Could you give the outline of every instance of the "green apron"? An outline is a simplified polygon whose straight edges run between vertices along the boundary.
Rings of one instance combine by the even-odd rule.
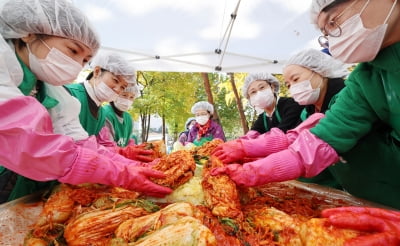
[[[263,112],[263,119],[264,127],[267,133],[270,129],[269,125],[268,127],[267,115],[266,117],[266,112]],[[281,117],[277,108],[276,109],[276,114],[275,114],[277,119],[280,124],[281,121]]]
[[[302,177],[298,178],[299,181],[307,183],[313,183],[337,189],[342,189],[342,187],[339,183],[335,178],[333,174],[332,175],[331,167],[329,167],[317,175],[313,177],[309,178]],[[305,107],[301,113],[300,117],[302,121],[306,120],[310,115],[307,111]],[[328,108],[328,110],[331,106],[336,101],[338,94],[335,94],[331,99],[329,103]]]
[[[193,141],[193,144],[197,146],[201,146],[207,142],[211,141],[212,139],[213,141],[213,137],[211,136],[207,137],[202,137],[201,139],[197,140],[197,139]]]
[[[110,123],[112,124],[114,131],[114,141],[116,142],[118,146],[123,147],[127,146],[131,137],[132,133],[132,119],[129,113],[125,112],[123,112],[123,119],[122,124],[119,120],[112,106],[110,105],[106,105],[102,108],[104,109],[105,116]]]
[[[43,182],[35,181],[17,174],[11,171],[0,165],[0,203],[13,200],[33,193],[37,191],[50,188],[59,182],[53,181]],[[36,76],[32,73],[26,65],[17,56],[23,71],[24,76],[22,82],[18,88],[19,88],[24,95],[29,95],[36,85],[38,92],[36,96],[38,100],[47,108],[51,108],[58,104],[58,101],[46,95],[43,85],[43,82],[37,80]]]
[[[76,97],[81,103],[81,110],[79,116],[80,122],[82,126],[87,132],[90,135],[97,135],[104,126],[105,120],[105,116],[102,107],[99,108],[97,118],[93,116],[90,110],[89,106],[88,95],[84,86],[81,82],[77,84],[69,84],[64,87],[70,92],[72,96]]]

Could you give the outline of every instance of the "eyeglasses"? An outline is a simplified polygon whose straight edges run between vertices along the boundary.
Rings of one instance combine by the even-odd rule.
[[[337,22],[338,19],[343,16],[344,13],[354,5],[357,1],[354,1],[340,13],[335,17],[326,23],[321,31],[322,31],[323,35],[321,35],[318,39],[319,44],[324,48],[329,48],[329,45],[328,36],[333,37],[340,37],[342,34],[342,29],[338,23]]]

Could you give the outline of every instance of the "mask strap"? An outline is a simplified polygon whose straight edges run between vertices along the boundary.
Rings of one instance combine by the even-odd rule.
[[[311,79],[313,78],[315,72],[313,70],[312,73],[309,79],[308,79],[311,83]]]
[[[40,41],[50,50],[52,49],[46,44],[48,43],[45,43],[41,38]]]
[[[360,16],[362,14],[368,5],[370,1],[371,0],[368,0],[361,10],[360,12]]]
[[[384,24],[386,24],[390,17],[397,3],[397,0],[395,0],[393,5],[392,6],[390,11],[384,22]]]
[[[358,1],[356,0],[357,1],[353,1],[349,6],[345,8],[342,12],[332,19],[332,20],[336,20],[340,18],[344,13],[354,5],[356,5],[354,4]]]

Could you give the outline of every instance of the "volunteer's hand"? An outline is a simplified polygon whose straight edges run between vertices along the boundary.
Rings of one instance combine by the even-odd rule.
[[[216,156],[219,159],[224,163],[226,164],[234,162],[241,161],[245,156],[245,154],[241,140],[232,140],[234,141],[229,141],[225,143],[221,144],[217,147],[216,147],[212,153],[212,155]]]
[[[140,192],[149,196],[159,197],[163,197],[168,194],[173,191],[169,188],[155,184],[148,178],[162,178],[166,177],[165,174],[159,171],[153,170],[151,168],[145,167],[132,166],[128,166],[127,169],[130,175],[128,183],[130,184],[126,184],[128,188],[136,191]]]
[[[333,225],[337,227],[357,230],[373,233],[361,236],[346,241],[345,246],[370,246],[375,245],[396,246],[400,245],[400,212],[392,211],[379,208],[357,207],[341,207],[337,208],[327,209],[322,211],[322,216],[328,218],[328,221]]]
[[[77,150],[78,154],[72,165],[65,169],[64,173],[57,179],[63,183],[67,183],[75,185],[85,183],[96,183],[115,186],[133,190],[152,196],[161,197],[173,191],[169,188],[155,184],[149,178],[166,178],[165,174],[159,171],[154,170],[149,167],[146,167],[126,162],[121,162],[115,161],[103,155],[99,155],[96,151],[78,146]]]
[[[154,159],[155,158],[151,156],[155,153],[154,152],[153,150],[146,150],[142,148],[139,146],[128,146],[124,148],[121,148],[118,153],[129,159],[144,162],[152,162]]]
[[[290,151],[286,150],[278,153],[273,154],[265,158],[243,164],[243,165],[237,163],[217,168],[211,170],[211,175],[227,174],[237,185],[242,186],[249,187],[261,185],[272,182],[285,181],[300,177],[304,171],[298,163],[296,159],[292,159]]]
[[[228,175],[236,184],[244,186],[255,186],[273,182],[277,182],[289,180],[297,178],[301,176],[308,177],[312,177],[318,174],[328,166],[338,161],[338,156],[335,150],[325,142],[315,136],[308,130],[304,130],[299,135],[295,141],[286,149],[255,161],[246,163],[242,165],[236,164],[229,165],[211,170],[211,175],[216,175],[224,173]]]

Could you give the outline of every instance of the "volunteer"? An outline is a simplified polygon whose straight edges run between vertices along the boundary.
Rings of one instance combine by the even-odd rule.
[[[115,101],[110,102],[110,104],[103,106],[105,114],[105,126],[109,129],[110,133],[110,139],[116,142],[117,146],[123,147],[135,144],[129,144],[131,139],[133,123],[132,122],[132,116],[127,112],[131,107],[134,101],[140,94],[139,89],[136,83],[130,83],[125,89],[117,98]]]
[[[88,76],[91,82],[85,81],[84,83],[68,85],[66,87],[58,86],[54,86],[46,83],[45,88],[48,95],[58,100],[58,104],[48,110],[52,119],[54,132],[72,137],[80,145],[113,158],[119,161],[126,162],[127,160],[115,154],[122,154],[126,157],[132,160],[149,162],[155,159],[147,157],[153,154],[153,150],[147,150],[136,148],[131,150],[119,148],[114,141],[112,133],[113,129],[105,127],[106,118],[102,103],[118,97],[122,90],[130,85],[137,85],[133,76],[134,72],[134,68],[128,63],[126,59],[116,53],[108,52],[104,52],[95,56],[91,63],[93,70]],[[97,79],[93,79],[93,74],[97,74]],[[97,63],[97,66],[92,65]]]
[[[111,158],[76,144],[74,140],[68,136],[54,134],[51,120],[46,108],[54,107],[58,102],[54,98],[50,98],[43,89],[43,83],[47,83],[57,86],[63,85],[74,80],[83,67],[99,49],[99,40],[84,15],[68,1],[60,0],[5,0],[0,3],[0,78],[0,109],[2,116],[0,123],[0,141],[2,145],[0,157],[1,168],[0,173],[1,196],[2,201],[11,200],[30,193],[48,186],[44,181],[57,180],[64,183],[79,184],[88,182],[119,186],[153,195],[162,195],[172,191],[168,188],[159,186],[151,182],[147,177],[163,177],[163,174],[141,166],[115,161]],[[29,96],[37,88],[36,98]],[[20,185],[30,190],[19,190]]]
[[[128,85],[128,83],[135,83],[134,70],[126,60],[118,54],[109,52],[104,52],[95,56],[90,64],[92,70],[83,83],[78,83],[66,85],[67,90],[81,102],[81,108],[79,118],[82,125],[89,135],[97,135],[104,126],[105,120],[104,112],[102,107],[102,103],[111,102],[117,99],[119,95]]]
[[[178,137],[178,141],[183,145],[185,144],[188,138],[189,131],[190,131],[192,127],[196,124],[196,121],[194,117],[189,117],[185,123],[185,131],[181,132]]]
[[[236,161],[233,157],[239,153],[251,156],[268,157],[242,165],[234,164],[212,171],[214,174],[227,173],[238,185],[254,186],[276,181],[283,181],[303,177],[313,177],[329,166],[335,178],[345,190],[356,196],[400,209],[400,180],[397,176],[400,172],[400,31],[400,7],[397,0],[350,0],[346,1],[320,0],[313,0],[312,5],[313,20],[329,43],[329,49],[333,57],[347,63],[360,62],[348,78],[334,105],[327,111],[325,117],[321,114],[314,114],[296,128],[284,134],[266,134],[250,144],[243,142],[241,147],[234,150],[228,149],[218,156]],[[255,151],[255,145],[263,146]]]
[[[279,97],[279,92],[280,86],[279,82],[272,74],[266,73],[255,73],[247,75],[242,90],[242,95],[248,99],[250,103],[258,112],[262,112],[258,116],[251,129],[240,139],[250,139],[255,138],[261,134],[267,132],[272,128],[276,127],[285,132],[290,129],[294,128],[298,123],[300,119],[300,114],[303,108],[291,98],[287,97]]]
[[[333,58],[325,53],[315,49],[306,49],[295,54],[289,58],[283,70],[283,75],[290,93],[294,100],[305,107],[301,114],[302,122],[315,112],[325,113],[335,101],[339,93],[344,87],[344,77],[348,76],[349,71],[343,63]],[[329,170],[326,169],[316,176],[311,178],[299,178],[304,182],[310,182],[337,188],[341,188],[334,178]]]
[[[206,101],[199,101],[192,106],[191,111],[193,115],[195,115],[196,124],[190,129],[187,141],[192,143],[197,146],[202,146],[203,144],[216,138],[218,138],[224,141],[226,140],[222,127],[216,122],[212,118],[214,111],[213,105]]]

